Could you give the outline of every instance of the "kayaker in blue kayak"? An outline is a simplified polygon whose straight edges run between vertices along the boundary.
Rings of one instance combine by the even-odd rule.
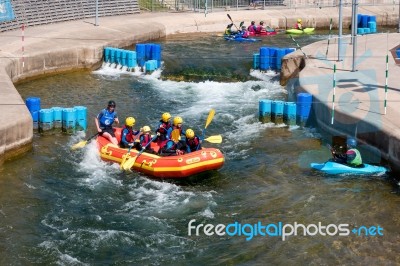
[[[135,123],[135,119],[132,117],[128,117],[125,121],[125,125],[122,130],[121,134],[121,138],[120,147],[123,148],[127,148],[135,145],[134,140],[138,137],[134,137],[137,136],[140,132],[140,130],[134,130],[133,127]]]
[[[352,167],[358,167],[362,166],[362,158],[360,152],[355,148],[357,145],[357,141],[353,138],[348,138],[346,143],[347,145],[347,152],[344,154],[337,154],[332,148],[332,154],[334,158],[334,161],[339,163],[346,164]]]
[[[236,34],[236,32],[232,31],[232,29],[233,23],[229,24],[228,24],[225,30],[224,34],[229,36],[230,35]]]

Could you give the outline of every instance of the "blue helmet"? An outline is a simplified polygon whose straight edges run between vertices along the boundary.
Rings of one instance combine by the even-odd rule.
[[[348,138],[346,143],[348,143],[346,144],[350,147],[356,147],[357,145],[357,141],[353,138]]]

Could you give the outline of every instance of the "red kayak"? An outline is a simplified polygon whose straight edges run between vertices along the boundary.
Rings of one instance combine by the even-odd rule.
[[[263,31],[259,33],[253,32],[249,32],[249,36],[253,36],[251,37],[255,36],[257,37],[262,36],[266,36],[275,35],[278,33],[275,31]]]

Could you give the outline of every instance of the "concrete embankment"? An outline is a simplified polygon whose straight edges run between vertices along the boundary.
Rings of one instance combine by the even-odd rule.
[[[100,18],[100,26],[95,27],[91,21],[74,21],[26,28],[24,46],[25,51],[23,60],[21,36],[20,30],[0,33],[0,82],[1,86],[0,97],[0,162],[29,148],[32,141],[32,119],[23,101],[12,83],[28,78],[63,71],[82,68],[97,68],[101,62],[104,46],[126,47],[139,42],[143,42],[160,38],[170,34],[204,32],[221,32],[229,22],[225,12],[205,14],[197,13],[151,13],[136,15]],[[330,17],[337,16],[338,8],[280,9],[271,8],[267,10],[250,10],[228,11],[237,24],[241,21],[245,21],[247,26],[251,20],[258,21],[262,20],[274,27],[284,28],[293,26],[297,18],[301,17],[306,27],[328,28]],[[360,12],[378,16],[378,25],[395,25],[397,13],[393,10],[393,6],[380,7],[365,7]],[[349,23],[350,7],[344,9],[345,25]]]
[[[287,80],[287,87],[290,93],[307,91],[313,95],[313,110],[315,119],[320,127],[334,135],[338,135],[356,137],[360,143],[368,144],[379,149],[383,158],[389,161],[391,168],[396,172],[400,172],[400,112],[397,107],[400,100],[400,65],[396,65],[400,60],[395,59],[395,49],[400,46],[400,33],[392,33],[390,34],[379,34],[359,36],[357,42],[357,49],[355,65],[356,71],[352,71],[352,55],[353,47],[348,39],[343,39],[342,52],[342,60],[338,62],[338,51],[337,40],[331,40],[327,58],[325,54],[327,49],[327,41],[322,41],[303,47],[304,51],[309,58],[305,59],[300,51],[290,56],[296,60],[288,60],[284,71],[291,71],[284,76],[299,76]],[[388,66],[389,70],[387,92],[388,90],[386,115],[384,105],[385,98],[386,64],[386,55],[388,55]],[[336,78],[335,99],[333,93],[334,64],[337,68]],[[295,66],[301,61],[301,70]],[[334,113],[332,113],[333,105],[335,105]]]

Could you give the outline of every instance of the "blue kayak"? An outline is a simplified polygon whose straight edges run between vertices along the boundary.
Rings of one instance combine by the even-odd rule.
[[[244,42],[253,42],[260,41],[262,40],[251,38],[246,38],[231,36],[224,36],[225,40],[231,41]]]
[[[311,163],[310,166],[314,169],[321,171],[328,174],[353,174],[357,175],[364,174],[383,174],[387,172],[389,170],[386,168],[381,166],[377,166],[366,164],[364,163],[362,167],[351,167],[347,165],[334,162],[330,161],[328,161],[324,163]]]

